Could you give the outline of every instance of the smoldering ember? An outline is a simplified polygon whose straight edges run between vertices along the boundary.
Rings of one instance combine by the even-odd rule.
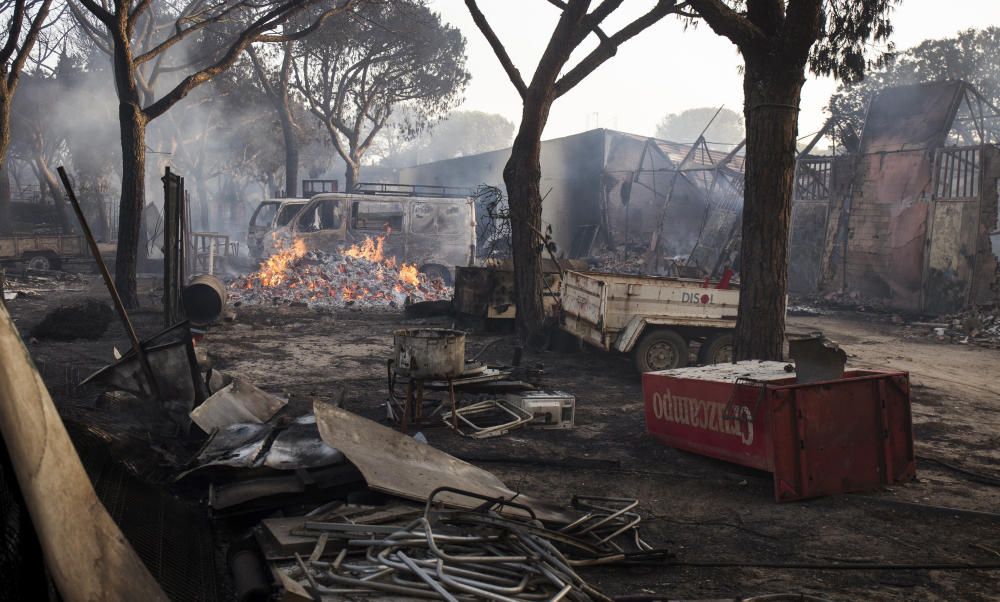
[[[931,5],[910,0],[562,0],[420,0],[148,1],[0,0],[0,452],[0,600],[242,601],[432,600],[717,601],[1000,600],[1000,258],[1000,4],[963,0]]]

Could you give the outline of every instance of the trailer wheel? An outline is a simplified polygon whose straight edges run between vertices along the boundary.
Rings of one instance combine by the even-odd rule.
[[[712,364],[729,363],[733,361],[733,334],[730,332],[722,332],[709,337],[702,345],[698,354],[698,359],[699,363],[705,365]]]
[[[53,261],[46,255],[41,254],[35,255],[26,258],[26,266],[28,270],[47,271],[52,270],[54,266]]]
[[[673,330],[665,329],[659,329],[650,332],[644,336],[636,347],[634,359],[637,368],[641,373],[679,368],[686,366],[688,358],[688,345],[685,339]]]

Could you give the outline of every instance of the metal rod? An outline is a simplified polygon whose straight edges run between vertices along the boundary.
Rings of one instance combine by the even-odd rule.
[[[151,392],[156,399],[160,398],[158,385],[151,367],[119,294],[101,254],[81,208],[64,167],[60,165],[57,169],[71,204],[81,226],[82,231],[101,274],[112,298],[114,304],[142,368],[150,382]]]

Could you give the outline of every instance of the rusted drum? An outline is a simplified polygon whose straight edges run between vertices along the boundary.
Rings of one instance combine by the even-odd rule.
[[[457,377],[463,373],[465,352],[465,333],[458,330],[435,328],[397,330],[394,334],[394,365],[396,374],[414,379],[445,379]]]
[[[192,324],[201,326],[216,322],[221,318],[227,302],[227,293],[224,285],[216,276],[204,274],[193,277],[188,286],[182,291],[181,299],[185,314]]]

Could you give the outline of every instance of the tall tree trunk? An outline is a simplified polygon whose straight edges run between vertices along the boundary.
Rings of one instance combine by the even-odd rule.
[[[10,141],[10,119],[11,97],[6,90],[6,84],[0,83],[3,87],[0,91],[0,235],[13,234],[13,224],[11,212],[11,194],[9,165],[7,157]]]
[[[46,185],[49,194],[53,199],[56,210],[59,225],[61,230],[65,234],[70,234],[73,230],[72,224],[68,218],[68,210],[61,186],[48,166],[46,161],[40,154],[35,156],[35,161],[39,172]]]
[[[522,121],[513,145],[510,158],[504,168],[503,175],[507,191],[510,214],[512,238],[511,242],[515,276],[516,324],[521,341],[530,343],[541,330],[545,316],[542,295],[541,255],[540,248],[543,242],[539,235],[542,231],[542,199],[540,191],[541,169],[540,165],[541,137],[553,99],[551,94],[530,92],[523,105]]]
[[[744,82],[746,133],[746,173],[740,261],[741,292],[736,327],[734,353],[736,359],[781,360],[783,351],[787,284],[788,244],[795,159],[799,100],[804,79],[802,70],[780,55],[744,53],[746,65]]]
[[[282,95],[279,101],[279,120],[282,130],[285,154],[285,196],[290,197],[296,197],[298,192],[299,142],[293,116],[288,101],[287,93]]]
[[[11,186],[10,175],[7,161],[3,159],[0,163],[0,235],[9,235],[13,233],[13,224],[11,210]]]
[[[346,165],[345,174],[345,187],[344,192],[353,192],[356,185],[359,181],[360,177],[360,159],[353,158],[344,161]]]
[[[119,117],[121,132],[122,158],[122,182],[115,273],[115,282],[122,300],[127,308],[138,308],[138,298],[136,278],[141,241],[142,214],[145,204],[145,132],[147,120],[138,105],[121,102],[119,106]]]
[[[298,197],[298,184],[299,178],[298,174],[299,160],[299,149],[297,139],[293,136],[285,138],[285,185],[287,197]]]

